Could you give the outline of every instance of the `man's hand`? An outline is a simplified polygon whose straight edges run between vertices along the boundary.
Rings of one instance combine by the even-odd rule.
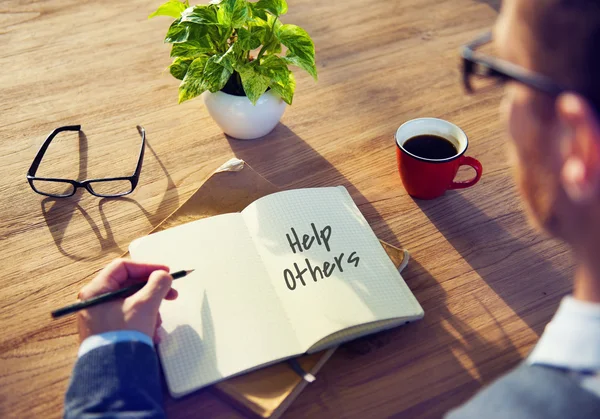
[[[110,331],[123,330],[134,330],[139,331],[149,336],[158,343],[156,331],[162,324],[158,310],[163,299],[172,300],[177,297],[177,291],[171,288],[172,279],[168,272],[169,268],[165,266],[140,263],[124,259],[116,259],[108,265],[88,284],[82,288],[79,294],[79,299],[84,300],[108,292],[115,291],[140,282],[147,282],[143,288],[134,294],[124,299],[119,299],[80,311],[78,317],[79,336],[82,341],[89,336]]]

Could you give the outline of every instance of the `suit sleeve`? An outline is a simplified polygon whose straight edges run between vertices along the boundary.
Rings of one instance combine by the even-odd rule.
[[[473,419],[477,418],[494,419],[508,418],[513,419],[579,419],[598,418],[600,411],[600,398],[583,388],[579,384],[568,372],[556,368],[541,366],[530,366],[523,364],[480,391],[473,398],[463,405],[449,413],[445,419]]]
[[[64,417],[68,419],[75,418],[123,418],[127,417],[144,418],[165,418],[159,372],[158,358],[153,347],[141,342],[130,341],[101,346],[86,353],[77,360],[66,395]]]

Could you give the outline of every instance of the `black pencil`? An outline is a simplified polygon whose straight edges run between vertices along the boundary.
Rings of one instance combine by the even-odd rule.
[[[102,294],[87,300],[81,301],[65,307],[52,311],[50,315],[54,318],[56,318],[69,314],[109,301],[126,297],[140,290],[147,282],[142,282],[137,284],[115,291]],[[194,270],[182,270],[171,274],[173,280],[184,277]]]

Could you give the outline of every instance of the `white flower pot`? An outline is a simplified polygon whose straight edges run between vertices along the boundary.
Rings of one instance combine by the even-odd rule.
[[[262,95],[254,106],[246,96],[237,96],[224,93],[220,91],[215,93],[207,92],[203,93],[203,100],[211,116],[223,131],[232,137],[245,140],[258,138],[264,136],[273,130],[278,123],[284,112],[287,104],[277,95],[269,90]]]

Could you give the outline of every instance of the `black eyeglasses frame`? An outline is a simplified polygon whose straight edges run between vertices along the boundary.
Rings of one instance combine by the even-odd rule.
[[[78,188],[84,188],[94,196],[107,198],[124,196],[133,192],[137,186],[142,167],[145,150],[146,140],[146,133],[143,127],[138,125],[137,129],[142,139],[138,161],[133,175],[129,176],[88,179],[82,181],[60,178],[55,178],[37,177],[35,176],[44,155],[53,139],[60,133],[66,131],[81,131],[81,125],[72,125],[57,128],[51,132],[42,145],[36,155],[27,173],[27,179],[32,189],[37,193],[46,196],[58,198],[66,198],[74,195]],[[92,186],[94,183],[107,182],[113,182],[115,181],[129,181],[131,185],[131,189],[129,191],[117,194],[101,194],[94,191]],[[36,180],[69,184],[74,187],[69,193],[63,194],[51,194],[36,189],[34,182]]]
[[[548,77],[531,71],[505,60],[500,59],[483,53],[476,50],[484,45],[490,43],[493,39],[493,35],[490,30],[462,47],[461,52],[463,64],[463,82],[465,89],[469,94],[474,92],[471,82],[471,77],[474,75],[482,77],[495,78],[501,82],[510,81],[515,81],[523,84],[550,95],[556,96],[570,89],[555,82]]]

